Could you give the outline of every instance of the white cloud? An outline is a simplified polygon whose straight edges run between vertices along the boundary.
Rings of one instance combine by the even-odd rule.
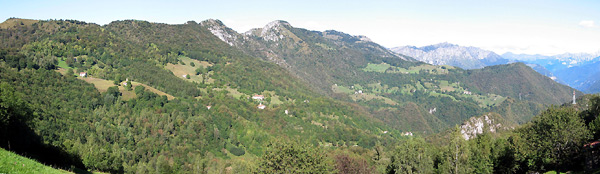
[[[584,27],[588,27],[590,28],[595,27],[594,21],[590,20],[583,20],[579,22],[579,25]]]

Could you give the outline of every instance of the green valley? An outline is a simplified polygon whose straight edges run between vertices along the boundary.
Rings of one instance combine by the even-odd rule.
[[[113,173],[412,173],[406,168],[413,168],[420,173],[517,173],[553,170],[552,165],[574,170],[582,166],[579,154],[582,145],[598,137],[597,105],[599,96],[587,95],[579,98],[578,105],[560,105],[570,101],[574,89],[557,83],[521,63],[494,66],[473,70],[464,70],[456,67],[431,65],[394,53],[362,36],[355,36],[332,30],[322,32],[296,28],[284,21],[276,21],[243,34],[235,32],[216,19],[175,25],[136,20],[114,21],[103,26],[74,20],[39,20],[10,19],[0,25],[0,147],[14,152],[0,151],[8,159],[0,162],[0,172],[56,172],[33,162],[25,162],[33,167],[22,170],[9,165],[21,160],[15,154],[34,159],[45,165],[71,172],[97,171]],[[545,151],[566,141],[563,151]],[[528,146],[545,138],[551,139],[542,146]],[[548,134],[540,129],[546,125],[558,134]],[[465,138],[464,132],[475,132],[473,137]]]

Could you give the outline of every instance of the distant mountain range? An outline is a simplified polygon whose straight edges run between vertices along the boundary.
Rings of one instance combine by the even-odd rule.
[[[591,54],[587,53],[568,53],[550,56],[538,55],[515,54],[508,52],[501,56],[512,60],[524,62],[533,66],[539,65],[545,68],[543,69],[539,69],[533,68],[537,71],[554,79],[561,83],[566,84],[572,87],[587,93],[596,93],[600,92],[600,66],[600,52]],[[547,72],[552,73],[549,76]]]
[[[409,46],[397,47],[390,49],[394,52],[412,57],[420,61],[436,65],[448,65],[460,67],[464,69],[478,69],[486,66],[490,66],[509,63],[510,61],[491,51],[485,50],[475,47],[465,47],[445,42],[438,44],[421,47]]]
[[[396,47],[389,49],[397,53],[408,56],[420,61],[436,65],[449,65],[459,67],[465,69],[478,69],[483,67],[516,62],[523,62],[539,73],[548,77],[560,83],[565,84],[587,93],[596,93],[600,92],[600,52],[594,53],[566,53],[557,55],[549,56],[542,55],[516,54],[510,52],[499,55],[494,52],[475,47],[465,47],[445,42],[437,44],[421,47],[409,46]]]
[[[446,43],[423,47],[410,47],[387,49],[363,36],[354,36],[338,31],[312,31],[294,27],[286,21],[274,21],[261,28],[257,28],[241,33],[236,32],[217,20],[207,20],[200,23],[224,42],[248,54],[276,64],[303,80],[317,91],[336,98],[363,106],[377,118],[398,129],[419,132],[435,132],[449,125],[457,124],[472,116],[479,116],[488,111],[498,112],[512,122],[522,123],[527,120],[546,104],[561,103],[571,98],[572,89],[557,83],[539,74],[522,63],[503,65],[511,62],[492,52],[474,47],[462,47],[457,45]],[[449,62],[456,66],[477,70],[467,70],[446,66],[433,66],[445,64]],[[438,61],[437,57],[443,57],[445,61]],[[480,69],[491,65],[499,65],[488,68]]]

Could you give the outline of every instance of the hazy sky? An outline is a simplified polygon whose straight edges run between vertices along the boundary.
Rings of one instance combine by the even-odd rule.
[[[494,51],[500,54],[509,51],[517,53],[538,54],[557,54],[567,52],[600,52],[600,0],[566,0],[562,1],[546,0],[501,0],[497,1],[481,0],[441,0],[429,1],[425,0],[389,1],[370,0],[365,2],[348,0],[342,1],[313,0],[293,1],[178,1],[174,0],[166,1],[146,0],[142,1],[112,0],[92,1],[80,0],[46,1],[12,0],[12,1],[0,0],[0,21],[12,17],[39,19],[74,19],[103,25],[115,20],[134,19],[173,24],[182,24],[190,20],[199,22],[210,18],[222,20],[226,25],[239,32],[244,32],[252,28],[262,27],[273,20],[284,20],[297,27],[320,31],[332,29],[355,35],[364,35],[386,47],[393,47],[407,45],[423,46],[443,42],[448,42],[465,46],[475,46]]]

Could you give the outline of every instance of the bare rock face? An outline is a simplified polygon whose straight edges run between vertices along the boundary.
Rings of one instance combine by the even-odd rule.
[[[494,52],[475,47],[465,47],[448,43],[441,43],[439,44],[421,47],[409,46],[397,47],[390,49],[397,53],[412,57],[423,62],[436,65],[448,65],[460,67],[466,69],[476,69],[494,65],[509,63],[509,60],[503,58]]]
[[[278,20],[277,20],[267,24],[267,25],[262,28],[259,36],[263,38],[263,39],[267,41],[271,41],[275,42],[279,40],[284,38],[285,36],[284,31],[285,33],[285,28],[286,26],[290,26],[290,24],[284,21]]]
[[[484,133],[485,130],[491,133],[495,133],[500,130],[506,130],[514,128],[503,125],[501,117],[497,114],[493,113],[489,113],[485,115],[480,117],[473,117],[468,120],[460,126],[462,136],[467,140],[474,138],[478,135]]]
[[[205,21],[201,22],[201,25],[207,28],[214,35],[231,46],[235,46],[236,43],[239,39],[238,35],[236,32],[229,28],[224,25],[221,21],[213,19],[210,19]]]

